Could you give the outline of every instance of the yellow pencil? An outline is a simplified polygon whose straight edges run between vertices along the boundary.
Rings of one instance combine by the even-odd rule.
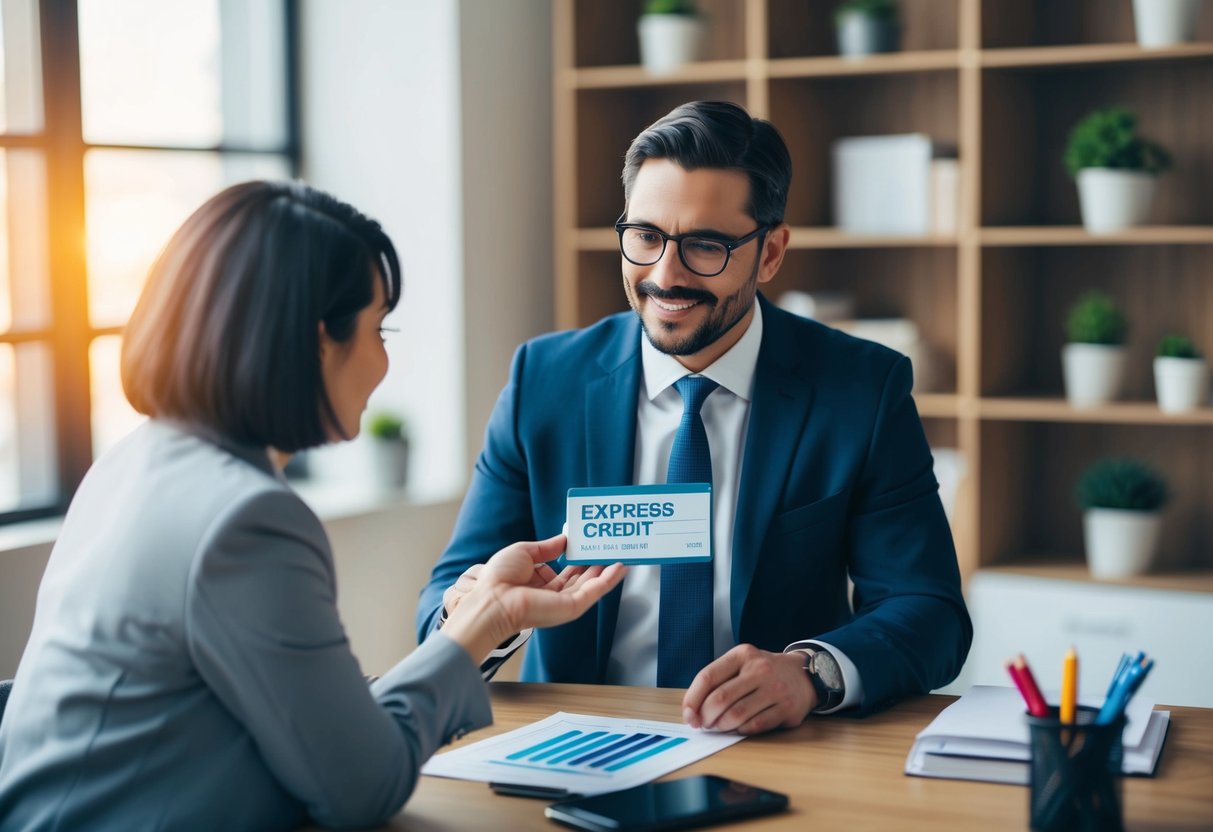
[[[1075,648],[1071,646],[1065,656],[1063,665],[1062,684],[1060,707],[1060,718],[1062,723],[1072,724],[1075,720],[1076,711],[1078,664],[1078,660]]]

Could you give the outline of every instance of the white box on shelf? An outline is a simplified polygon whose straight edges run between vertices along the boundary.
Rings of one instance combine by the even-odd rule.
[[[935,158],[930,161],[930,220],[929,225],[931,233],[942,235],[956,234],[959,229],[959,161],[953,158]]]
[[[932,155],[932,140],[923,133],[841,138],[833,144],[833,204],[835,225],[843,231],[860,234],[925,235],[930,232],[930,166]]]
[[[794,314],[828,324],[854,317],[854,297],[850,294],[845,292],[789,290],[782,293],[776,302],[779,307]]]

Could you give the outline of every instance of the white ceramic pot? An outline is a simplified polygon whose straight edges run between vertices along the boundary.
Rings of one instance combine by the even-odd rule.
[[[897,51],[899,30],[897,22],[875,18],[866,14],[851,11],[841,16],[836,25],[837,41],[839,54],[845,58],[859,58],[873,54]]]
[[[1088,168],[1078,171],[1077,182],[1082,219],[1085,229],[1092,234],[1111,233],[1133,226],[1141,225],[1147,222],[1156,185],[1156,176],[1145,172],[1100,168]]]
[[[1133,8],[1137,40],[1140,46],[1148,48],[1157,48],[1192,41],[1194,37],[1198,17],[1203,0],[1133,0]]]
[[[1063,375],[1066,397],[1071,406],[1080,408],[1095,407],[1116,399],[1121,391],[1126,360],[1126,352],[1123,346],[1075,343],[1064,344],[1062,351]]]
[[[1157,400],[1162,411],[1175,413],[1193,410],[1204,404],[1208,398],[1207,375],[1207,362],[1202,359],[1167,357],[1156,357],[1153,362]]]
[[[640,16],[638,23],[638,31],[642,64],[645,70],[651,74],[660,75],[673,73],[686,64],[698,60],[703,33],[707,25],[703,18],[687,15],[658,14]]]
[[[375,482],[380,489],[386,491],[397,491],[404,488],[408,479],[409,445],[407,441],[399,440],[375,439],[371,444],[372,464]]]
[[[1084,533],[1087,562],[1091,574],[1098,578],[1118,578],[1144,574],[1149,570],[1156,552],[1161,526],[1161,514],[1157,512],[1099,508],[1084,511]]]

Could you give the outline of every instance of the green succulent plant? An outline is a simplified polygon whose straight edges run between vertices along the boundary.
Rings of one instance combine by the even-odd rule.
[[[370,416],[367,423],[367,432],[373,437],[384,440],[402,440],[407,438],[405,421],[400,417],[394,414],[386,412],[377,412]]]
[[[1122,312],[1108,296],[1098,291],[1090,291],[1081,297],[1071,309],[1066,322],[1066,327],[1069,343],[1078,343],[1106,345],[1122,345],[1125,341],[1127,330],[1127,322]]]
[[[1168,496],[1166,482],[1157,472],[1141,461],[1129,458],[1107,458],[1094,463],[1080,477],[1076,490],[1076,498],[1082,509],[1104,508],[1143,511],[1156,511],[1165,504]]]
[[[1171,156],[1159,145],[1136,134],[1137,118],[1123,107],[1109,107],[1089,113],[1071,131],[1063,159],[1066,169],[1072,177],[1085,168],[1110,168],[1159,174],[1171,166]]]
[[[698,16],[698,11],[694,0],[646,0],[643,11],[644,14],[659,15],[671,15]]]
[[[1203,356],[1188,337],[1177,335],[1167,335],[1160,341],[1157,352],[1158,357],[1163,357],[1187,359],[1198,359]]]
[[[888,21],[896,20],[898,13],[897,4],[892,0],[846,0],[834,12],[835,21],[839,21],[848,14],[860,14],[865,16]]]

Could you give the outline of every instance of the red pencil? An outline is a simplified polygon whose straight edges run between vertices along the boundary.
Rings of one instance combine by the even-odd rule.
[[[1004,664],[1015,685],[1023,697],[1030,713],[1033,713],[1032,706],[1033,702],[1027,687],[1024,682],[1021,668],[1016,667],[1012,659],[1007,659]]]
[[[1047,716],[1049,712],[1047,704],[1036,682],[1024,654],[1018,654],[1013,665],[1021,676],[1023,684],[1021,690],[1028,704],[1028,710],[1034,716],[1042,717]]]

